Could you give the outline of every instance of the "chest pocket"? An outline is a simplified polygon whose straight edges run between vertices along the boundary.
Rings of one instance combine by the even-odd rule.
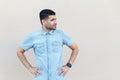
[[[61,43],[59,41],[56,41],[52,42],[52,51],[57,53],[57,51],[58,53],[61,48]]]
[[[35,52],[37,52],[39,54],[43,54],[45,51],[45,44],[41,42],[37,43],[35,43]]]

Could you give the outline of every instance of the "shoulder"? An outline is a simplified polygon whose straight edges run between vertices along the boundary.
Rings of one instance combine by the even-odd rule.
[[[27,35],[27,37],[31,37],[31,38],[36,36],[40,34],[40,30],[36,30],[32,32]]]
[[[65,32],[63,30],[57,29],[56,28],[55,32],[63,34]]]
[[[56,33],[57,33],[63,36],[68,36],[68,35],[65,31],[58,29],[57,28]]]

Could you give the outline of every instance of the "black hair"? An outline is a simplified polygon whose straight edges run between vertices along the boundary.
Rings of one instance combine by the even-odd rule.
[[[56,14],[53,10],[47,9],[43,9],[41,12],[40,10],[39,17],[42,25],[42,20],[45,19],[46,19],[51,15],[56,15]]]

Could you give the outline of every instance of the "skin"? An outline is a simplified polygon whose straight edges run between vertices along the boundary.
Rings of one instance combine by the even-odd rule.
[[[25,52],[25,50],[20,47],[19,47],[17,51],[17,55],[20,60],[24,66],[28,69],[31,74],[36,75],[40,75],[41,73],[41,71],[42,69],[35,67],[34,67],[29,63],[24,54]],[[50,17],[49,15],[47,19],[43,19],[42,22],[42,28],[47,32],[52,31],[50,30],[55,30],[57,25],[56,19],[57,19],[55,15],[50,15]],[[74,43],[70,46],[69,47],[72,51],[71,55],[68,61],[69,63],[73,64],[78,54],[79,50],[76,44],[77,43]],[[64,65],[63,67],[59,69],[59,75],[61,75],[65,76],[70,69],[68,66]]]

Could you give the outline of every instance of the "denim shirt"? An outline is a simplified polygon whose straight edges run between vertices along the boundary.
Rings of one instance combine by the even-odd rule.
[[[29,34],[23,42],[21,46],[22,46],[22,48],[26,51],[30,49],[31,48],[33,48],[35,56],[36,62],[36,67],[43,69],[41,71],[41,75],[35,76],[35,80],[65,80],[67,79],[63,76],[58,75],[59,70],[63,65],[62,52],[62,48],[64,44],[68,46],[70,46],[73,42],[73,40],[66,34],[61,30],[52,30],[49,32],[45,32],[41,27],[41,29],[31,33],[32,34]]]

